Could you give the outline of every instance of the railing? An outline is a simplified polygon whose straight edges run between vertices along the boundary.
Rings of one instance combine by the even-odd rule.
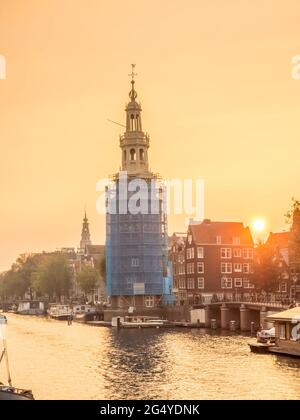
[[[269,298],[262,296],[253,296],[237,298],[233,297],[227,297],[225,296],[221,298],[217,296],[211,297],[205,297],[199,301],[199,304],[217,304],[221,303],[252,304],[260,306],[270,306],[274,307],[285,308],[295,303],[291,298],[285,298],[280,301],[273,298]]]

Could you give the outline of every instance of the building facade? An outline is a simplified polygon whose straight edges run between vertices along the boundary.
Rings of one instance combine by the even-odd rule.
[[[245,298],[249,297],[254,290],[253,275],[253,257],[254,245],[250,230],[241,223],[227,222],[214,222],[208,219],[200,223],[191,223],[188,228],[184,254],[185,264],[185,275],[182,274],[178,276],[178,291],[179,303],[183,304],[183,301],[193,305],[201,304],[216,299],[228,299],[228,300]]]
[[[132,307],[143,308],[152,308],[163,304],[165,295],[171,292],[168,282],[168,250],[167,219],[164,209],[165,189],[158,176],[152,173],[149,168],[148,151],[150,145],[149,136],[142,130],[141,106],[137,101],[137,95],[135,88],[134,72],[132,73],[131,90],[129,94],[130,100],[126,107],[126,130],[120,138],[121,158],[121,171],[113,177],[111,182],[106,191],[107,203],[106,228],[106,275],[107,293],[110,297],[113,310]]]
[[[186,253],[185,249],[187,233],[174,233],[169,239],[169,259],[172,263],[173,283],[173,291],[176,302],[183,304],[187,299],[187,292],[185,288],[186,280],[186,266],[185,261]]]
[[[293,216],[293,221],[290,234],[289,247],[290,276],[291,278],[291,296],[295,301],[300,302],[300,205],[298,204],[294,207]]]

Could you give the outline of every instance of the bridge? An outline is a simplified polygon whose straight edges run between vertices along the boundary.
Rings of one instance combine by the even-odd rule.
[[[249,331],[253,329],[267,328],[267,324],[265,318],[272,313],[280,312],[286,309],[290,306],[290,302],[286,301],[287,302],[266,301],[264,302],[247,300],[235,301],[226,301],[218,301],[203,303],[203,305],[205,312],[205,327],[210,328],[214,323],[217,328],[229,329],[231,321],[235,321],[236,327],[242,331]]]

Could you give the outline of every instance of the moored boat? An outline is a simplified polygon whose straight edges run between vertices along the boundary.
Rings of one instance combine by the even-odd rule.
[[[167,322],[167,321],[155,317],[143,316],[127,316],[123,317],[116,317],[112,318],[112,326],[118,327],[121,328],[159,328],[164,326]]]
[[[73,311],[74,321],[80,322],[97,321],[101,320],[103,318],[103,314],[98,311],[96,307],[88,304],[84,304],[82,305],[73,305],[72,309]]]
[[[289,355],[295,357],[300,357],[300,306],[299,306],[274,314],[270,315],[266,318],[269,322],[274,322],[275,328],[275,345],[270,348],[270,351],[273,353]]]
[[[47,312],[50,317],[57,320],[66,320],[71,319],[69,318],[73,316],[73,313],[72,308],[68,305],[60,305],[54,304],[56,305],[51,305]]]
[[[18,388],[12,386],[12,382],[10,373],[7,348],[6,339],[6,328],[7,320],[5,316],[0,315],[0,338],[2,338],[3,344],[3,349],[0,355],[0,364],[4,358],[5,359],[8,381],[8,385],[5,385],[0,382],[0,400],[34,400],[33,396],[32,391]]]

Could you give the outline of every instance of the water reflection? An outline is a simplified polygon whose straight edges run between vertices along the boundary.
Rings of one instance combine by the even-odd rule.
[[[42,319],[9,315],[8,343],[14,384],[32,389],[37,399],[212,399],[300,399],[300,360],[276,355],[263,355],[250,353],[248,346],[249,338],[235,333],[222,332],[200,329],[161,329],[117,330],[110,328],[96,328],[74,323],[68,327],[66,323]],[[4,379],[4,372],[0,370],[0,380]]]

